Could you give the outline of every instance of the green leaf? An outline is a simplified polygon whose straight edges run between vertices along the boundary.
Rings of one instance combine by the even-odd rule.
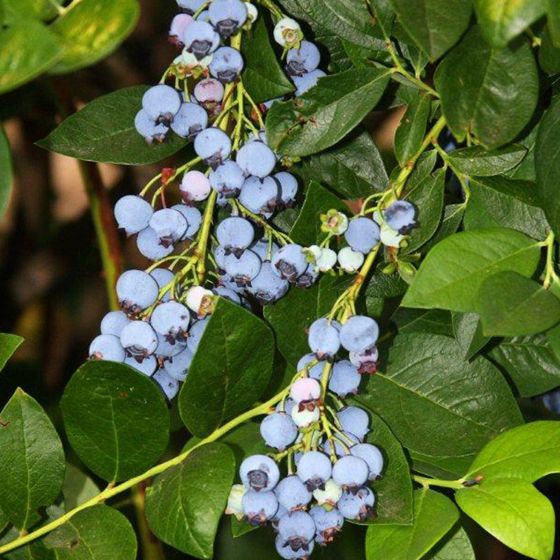
[[[545,14],[548,0],[474,0],[474,5],[478,20],[485,38],[492,46],[500,48],[505,46],[538,19]]]
[[[55,554],[46,548],[42,541],[39,540],[19,548],[9,553],[5,554],[2,558],[8,560],[56,560]],[[0,537],[0,544],[6,544],[18,538],[19,534],[18,530],[13,526]]]
[[[479,177],[500,175],[516,167],[523,159],[527,153],[527,149],[523,146],[519,144],[512,144],[493,150],[487,150],[481,146],[476,146],[455,150],[448,154],[449,159],[455,169],[466,175]]]
[[[540,207],[540,198],[535,184],[527,181],[518,181],[501,176],[496,177],[471,180],[471,194],[465,215],[465,230],[484,229],[491,227],[508,227],[519,231],[539,240],[546,238],[549,228],[544,212]]]
[[[459,518],[458,510],[451,500],[445,496],[429,489],[424,488],[414,491],[414,522],[412,526],[377,525],[373,524],[369,526],[366,539],[366,560],[376,560],[380,558],[384,560],[419,560],[428,552],[447,534]]]
[[[10,91],[31,80],[51,68],[61,55],[62,49],[55,34],[44,25],[32,19],[14,21],[7,27],[0,28],[0,94]]]
[[[437,307],[457,311],[476,311],[478,294],[482,282],[491,275],[501,271],[512,271],[528,277],[534,273],[540,258],[540,249],[537,243],[520,233],[513,230],[498,228],[457,233],[446,238],[432,249],[423,262],[401,305],[406,307],[427,308]]]
[[[235,474],[235,461],[233,453],[225,445],[213,443],[194,450],[182,463],[168,470],[158,477],[146,493],[146,516],[151,529],[160,540],[189,555],[204,559],[213,557],[213,546],[220,519],[223,513]]]
[[[422,252],[426,253],[444,239],[457,232],[462,222],[464,214],[464,204],[449,204],[444,208],[443,218],[434,235],[422,248]]]
[[[557,156],[560,143],[560,98],[555,98],[545,114],[539,126],[535,150],[535,160],[537,176],[537,186],[541,199],[546,202],[544,209],[549,223],[556,235],[560,235],[560,200],[557,194],[558,185],[560,181],[560,160]]]
[[[449,312],[441,310],[422,310],[399,308],[393,316],[392,319],[396,325],[399,333],[403,334],[418,333],[423,333],[440,334],[446,336],[452,336],[453,332],[451,316]]]
[[[470,478],[481,476],[486,480],[498,478],[518,478],[530,483],[534,482],[547,475],[560,472],[560,422],[554,421],[536,421],[512,429],[500,435],[486,445],[476,457],[466,476]]]
[[[388,183],[388,177],[379,151],[367,131],[363,131],[354,137],[326,151],[304,159],[301,172],[308,182],[312,180],[323,184],[347,199],[355,199],[369,196],[372,192],[384,190]]]
[[[266,123],[267,137],[271,147],[282,155],[293,156],[304,156],[319,152],[334,145],[359,124],[362,120],[375,106],[381,97],[388,83],[390,72],[385,69],[370,68],[366,69],[352,69],[320,79],[318,85],[297,99],[285,102],[276,102],[268,112]]]
[[[484,281],[481,286],[478,299],[484,334],[488,336],[517,336],[535,334],[546,330],[552,327],[560,321],[560,301],[550,291],[546,290],[538,283],[512,272],[502,272],[491,276]]]
[[[455,495],[456,500],[461,509],[487,531],[511,549],[536,560],[550,560],[553,554],[554,536],[554,511],[550,502],[529,483],[521,480],[505,479],[496,479],[489,481],[485,481],[476,487],[457,491]]]
[[[64,506],[67,511],[72,509],[94,497],[100,492],[99,488],[95,482],[85,473],[70,463],[67,463],[65,477],[63,484],[62,491],[64,499]]]
[[[303,246],[307,246],[318,243],[325,235],[321,230],[321,222],[320,215],[327,213],[331,208],[342,212],[348,211],[348,207],[335,195],[321,186],[319,183],[311,182],[308,188],[306,195],[305,200],[297,219],[290,232],[291,239]]]
[[[547,22],[552,40],[555,47],[560,48],[560,5],[553,0],[549,0],[548,5],[547,18]]]
[[[445,174],[445,170],[438,170],[435,174],[429,175],[418,184],[407,196],[407,200],[414,204],[418,211],[417,215],[418,227],[414,228],[411,233],[408,241],[408,245],[403,253],[412,253],[425,244],[434,235],[437,230],[442,218],[444,200]]]
[[[355,397],[381,416],[404,446],[429,455],[462,455],[478,451],[483,445],[503,431],[519,424],[522,419],[511,390],[501,374],[491,363],[481,357],[468,361],[464,360],[462,350],[453,339],[438,335],[414,333],[397,336],[389,350],[385,373],[379,373],[369,379],[361,394]]]
[[[476,560],[475,553],[467,533],[463,528],[459,527],[441,544],[428,556],[427,555],[426,560]]]
[[[455,480],[464,476],[476,455],[475,453],[471,453],[463,455],[445,456],[430,455],[418,452],[412,449],[406,448],[412,462],[412,468],[416,471],[435,478],[439,478],[451,480]]]
[[[59,37],[60,41],[64,48],[63,55],[51,71],[55,74],[68,73],[93,64],[113,52],[132,31],[136,25],[140,12],[137,0],[120,0],[116,2],[112,0],[75,0],[54,23],[51,28]]]
[[[191,433],[201,437],[208,435],[226,421],[245,411],[263,394],[270,380],[274,358],[274,339],[272,331],[263,321],[242,307],[222,298],[211,317],[195,355],[179,397],[179,405],[181,417]]]
[[[465,359],[469,359],[475,355],[489,342],[490,338],[482,334],[482,327],[479,314],[473,313],[453,313],[452,316],[453,329],[455,338],[463,350]]]
[[[550,24],[545,27],[545,28],[541,38],[541,45],[539,49],[539,63],[545,72],[551,76],[560,73],[560,47],[555,46],[551,37]]]
[[[79,512],[67,522],[48,535],[45,539],[45,545],[50,549],[55,551],[57,560],[135,560],[137,553],[137,547],[136,536],[130,523],[122,513],[106,505],[98,505]]]
[[[511,378],[521,396],[526,397],[534,396],[555,388],[560,385],[560,363],[554,353],[545,333],[533,336],[517,337],[503,341],[489,353],[489,357],[506,371]]]
[[[62,4],[61,0],[3,0],[5,9],[8,13],[12,12],[14,19],[28,18],[30,16],[37,19],[47,20],[51,19],[57,15],[57,10],[53,4]],[[0,15],[1,13],[1,6],[0,8]]]
[[[169,436],[169,413],[164,397],[156,384],[149,378],[127,366],[113,362],[91,361],[79,368],[66,387],[61,402],[61,407],[66,431],[70,444],[80,458],[95,474],[108,481],[117,481],[130,478],[143,472],[155,464],[166,448]]]
[[[395,153],[398,161],[403,168],[408,162],[419,150],[423,141],[431,110],[431,96],[419,90],[409,105],[400,122],[395,134]]]
[[[279,63],[275,52],[270,43],[269,36],[263,14],[252,27],[250,32],[244,39],[242,45],[242,51],[245,61],[245,69],[242,76],[244,86],[255,102],[260,103],[282,97],[294,91],[294,86],[284,73]]]
[[[10,145],[1,125],[0,128],[0,219],[5,214],[11,194],[13,177],[12,164],[10,150]]]
[[[383,273],[384,263],[381,264],[379,264],[370,279],[365,289],[365,294],[367,298],[379,298],[384,299],[389,298],[398,297],[404,294],[407,288],[407,284],[403,281],[397,273],[391,274]]]
[[[51,505],[55,500],[62,486],[65,466],[62,444],[52,423],[42,408],[35,400],[18,388],[0,413],[0,472],[2,472],[2,482],[0,486],[0,507],[18,529],[26,529],[40,518],[37,511],[41,507]]]
[[[486,146],[490,148],[501,146],[513,140],[529,122],[536,108],[539,91],[539,83],[536,64],[529,45],[523,41],[518,45],[501,49],[492,49],[482,37],[479,27],[472,28],[462,41],[444,60],[438,67],[435,78],[436,89],[440,93],[442,110],[450,128],[459,139],[463,139],[467,133],[473,134]]]
[[[0,371],[3,369],[8,361],[23,342],[25,340],[21,337],[13,334],[0,333]]]
[[[187,141],[171,133],[165,143],[149,146],[133,126],[136,113],[140,110],[143,96],[149,86],[137,86],[117,91],[98,98],[91,102],[82,109],[65,120],[48,136],[37,143],[40,147],[82,160],[130,165],[144,165],[158,162],[174,154],[186,145]]]
[[[437,59],[456,43],[468,27],[472,9],[470,0],[391,0],[400,21],[407,32],[421,49],[433,60]]]

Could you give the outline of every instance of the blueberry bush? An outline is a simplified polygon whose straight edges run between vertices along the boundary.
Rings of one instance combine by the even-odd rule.
[[[388,560],[468,560],[482,557],[490,536],[525,558],[549,560],[555,557],[554,491],[540,480],[560,470],[560,310],[557,237],[560,233],[560,96],[560,3],[550,0],[179,0],[168,33],[176,52],[157,84],[137,85],[103,95],[68,116],[39,143],[42,148],[86,162],[139,166],[158,164],[161,172],[116,200],[111,216],[94,213],[110,306],[60,400],[61,423],[54,423],[35,398],[18,388],[0,413],[0,557],[69,560],[192,558],[228,560],[265,557]],[[136,0],[4,1],[0,13],[0,93],[7,92],[43,74],[70,74],[107,56],[130,34],[140,11]],[[107,229],[117,227],[134,241],[145,265],[119,272],[112,265]],[[370,136],[377,117],[401,111],[392,154],[382,154]],[[7,202],[11,180],[9,145],[0,136],[0,208]],[[13,334],[0,335],[0,364],[3,368],[22,340]],[[140,517],[124,516],[119,503],[133,499]]]

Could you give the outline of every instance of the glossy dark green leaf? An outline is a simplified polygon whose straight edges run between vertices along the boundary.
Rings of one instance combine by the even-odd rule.
[[[536,560],[548,560],[552,558],[554,542],[554,511],[550,501],[529,483],[521,480],[505,479],[488,480],[473,488],[458,490],[455,495],[457,503],[465,513],[471,517],[487,531],[511,549]]]
[[[179,465],[168,470],[158,477],[146,493],[146,515],[151,529],[159,539],[179,550],[197,558],[209,559],[213,557],[214,540],[218,529],[218,525],[224,511],[235,474],[235,460],[232,451],[225,445],[213,443],[196,449]]]
[[[10,91],[31,80],[51,68],[61,55],[62,49],[56,35],[41,23],[33,19],[17,20],[10,23],[8,27],[0,28],[0,94]]]
[[[556,98],[544,116],[539,127],[535,149],[535,159],[538,191],[542,200],[546,202],[544,209],[549,223],[556,235],[560,234],[560,200],[557,195],[560,178],[560,160],[557,156],[558,147],[560,140],[560,98]]]
[[[484,281],[481,286],[478,299],[478,310],[481,316],[484,334],[488,336],[518,336],[535,334],[546,330],[552,327],[560,321],[560,300],[549,291],[544,289],[539,283],[512,272],[502,272],[491,276]]]
[[[278,58],[270,43],[268,31],[263,17],[259,17],[247,37],[243,37],[242,50],[245,61],[245,69],[242,76],[244,86],[255,102],[260,103],[273,99],[279,98],[291,93],[295,89],[292,83],[287,77],[278,62]]]
[[[152,380],[127,366],[113,362],[91,361],[79,368],[66,387],[61,402],[61,407],[67,435],[73,449],[88,468],[106,481],[117,481],[130,478],[143,472],[155,464],[167,446],[169,435],[169,413],[163,394]]]
[[[462,222],[465,208],[464,204],[450,204],[444,207],[443,218],[432,238],[423,246],[421,252],[426,253],[433,247],[444,239],[457,232]]]
[[[3,216],[7,208],[11,194],[13,177],[11,156],[9,143],[2,127],[0,125],[0,218]]]
[[[536,107],[539,90],[539,83],[536,64],[530,48],[525,42],[503,49],[493,49],[485,41],[478,27],[472,28],[462,41],[444,60],[439,66],[435,78],[436,87],[441,96],[442,111],[450,128],[459,139],[463,139],[467,133],[473,134],[486,146],[490,148],[504,145],[514,139],[528,123],[532,116]]]
[[[2,556],[3,559],[10,560],[57,560],[54,552],[46,548],[42,541],[38,540],[29,544],[16,549]],[[18,538],[19,534],[18,530],[13,526],[0,537],[0,544],[6,544]]]
[[[400,21],[407,32],[421,49],[433,60],[437,59],[456,43],[468,26],[472,9],[470,0],[391,0]]]
[[[366,297],[386,299],[385,298],[399,297],[404,294],[407,288],[406,283],[402,280],[398,274],[387,274],[383,272],[384,265],[379,265],[375,270],[368,283],[365,289]]]
[[[536,421],[512,429],[500,435],[485,446],[477,456],[470,468],[467,477],[472,478],[482,475],[486,481],[493,478],[517,478],[532,483],[547,475],[560,472],[560,423],[555,421]]]
[[[474,7],[483,35],[492,46],[500,48],[505,46],[538,19],[545,14],[548,0],[474,0]]]
[[[270,380],[274,358],[274,338],[272,332],[266,323],[242,307],[221,298],[205,330],[179,397],[179,404],[181,417],[191,433],[202,437],[209,434],[223,423],[244,411],[254,403],[264,392]]]
[[[524,233],[531,237],[541,240],[545,238],[550,229],[543,211],[540,207],[540,198],[535,184],[528,181],[517,181],[502,176],[472,179],[471,184],[471,194],[465,215],[465,229],[484,229],[490,227],[508,227]]]
[[[454,340],[440,335],[414,333],[396,336],[389,350],[389,355],[383,373],[379,373],[369,379],[361,394],[357,397],[384,419],[403,445],[419,452],[434,455],[461,455],[477,451],[488,441],[503,431],[520,423],[522,419],[514,398],[504,378],[492,364],[480,356],[470,361],[464,360],[462,350]]]
[[[275,103],[268,113],[266,123],[267,136],[271,147],[283,155],[294,156],[302,156],[314,154],[333,146],[360,123],[370,110],[374,108],[387,86],[389,78],[389,71],[385,69],[369,68],[367,69],[353,69],[320,79],[318,85],[300,97],[291,101]]]
[[[476,560],[476,558],[474,550],[467,533],[463,528],[458,527],[439,544],[435,548],[426,558],[426,560]]]
[[[98,98],[86,105],[83,109],[67,118],[48,136],[37,143],[40,147],[82,160],[130,165],[142,165],[154,163],[174,154],[186,145],[186,141],[171,133],[165,143],[149,146],[142,136],[138,134],[134,126],[134,117],[141,107],[142,98],[148,86],[137,86],[117,91]]]
[[[426,131],[427,125],[431,110],[431,96],[419,90],[412,102],[408,106],[395,133],[395,153],[400,164],[403,168],[407,163],[419,150],[423,141]]]
[[[440,334],[446,336],[452,336],[453,332],[451,314],[447,311],[435,309],[431,310],[422,310],[399,308],[393,316],[392,319],[397,326],[399,333],[406,334],[417,332],[422,333]]]
[[[528,397],[543,393],[560,385],[560,362],[554,353],[545,333],[532,336],[518,337],[504,340],[496,347],[491,350],[489,357],[507,372],[521,396]]]
[[[326,236],[321,231],[321,215],[326,213],[331,209],[342,211],[347,210],[347,206],[335,195],[314,181],[309,186],[306,195],[305,200],[297,219],[290,232],[291,239],[303,246],[307,246],[318,243]]]
[[[560,5],[552,0],[550,0],[548,4],[547,17],[547,21],[550,32],[551,38],[555,47],[560,48]]]
[[[132,31],[136,25],[140,12],[137,0],[120,0],[116,2],[112,0],[75,0],[54,23],[51,28],[58,36],[64,50],[61,58],[50,72],[57,74],[68,73],[93,64],[113,52]]]
[[[379,151],[368,132],[364,131],[352,138],[326,151],[303,160],[302,173],[307,180],[313,180],[321,183],[348,199],[355,199],[369,196],[372,192],[382,190],[388,185],[388,177]]]
[[[445,174],[445,170],[440,170],[435,173],[426,177],[407,195],[407,200],[413,204],[417,210],[417,226],[411,232],[407,248],[402,252],[407,253],[412,253],[424,245],[435,233],[442,219],[444,200]]]
[[[3,369],[8,361],[12,356],[19,346],[23,343],[24,339],[21,337],[16,335],[4,333],[0,333],[0,371]]]
[[[62,489],[65,509],[70,510],[85,502],[99,494],[100,490],[96,483],[87,474],[71,464],[67,462],[65,476]]]
[[[547,24],[541,38],[541,45],[539,51],[539,64],[547,74],[552,75],[560,73],[560,48],[554,45],[550,30],[550,25]]]
[[[493,150],[487,150],[480,146],[475,146],[452,151],[448,156],[454,168],[466,175],[479,177],[500,175],[516,167],[523,159],[527,153],[527,149],[523,146],[519,144],[512,144],[507,146]]]
[[[419,473],[436,478],[441,478],[447,480],[456,480],[464,476],[476,455],[475,453],[470,453],[462,455],[444,456],[432,455],[421,453],[407,447],[407,452],[411,460],[412,468]]]
[[[414,523],[410,526],[378,525],[373,523],[368,529],[366,540],[366,560],[372,560],[382,558],[386,560],[420,560],[447,534],[459,518],[459,512],[451,500],[442,494],[425,488],[414,491]]]
[[[18,388],[0,413],[0,472],[2,472],[2,482],[0,486],[0,507],[17,528],[26,529],[39,519],[38,509],[53,504],[62,486],[65,466],[63,448],[59,437],[51,421],[42,408],[35,400]]]
[[[136,536],[130,523],[124,515],[115,509],[104,505],[99,505],[84,510],[78,513],[67,522],[48,535],[45,540],[46,546],[55,552],[57,560],[134,560],[137,556],[137,547]]]
[[[469,359],[477,353],[489,342],[490,338],[482,334],[482,326],[479,315],[475,313],[453,313],[452,318],[454,335],[458,343],[463,350],[465,359]]]
[[[513,271],[528,277],[534,273],[540,258],[540,249],[537,243],[524,235],[513,230],[493,228],[458,233],[446,238],[432,249],[423,262],[401,305],[409,307],[426,308],[436,307],[458,311],[476,311],[479,289],[483,281],[491,275],[501,271]]]

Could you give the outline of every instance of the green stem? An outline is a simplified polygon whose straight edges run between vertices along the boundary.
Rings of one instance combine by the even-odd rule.
[[[14,540],[0,547],[0,555],[4,554],[36,540],[61,526],[73,518],[77,513],[99,504],[132,488],[137,485],[166,471],[171,468],[179,465],[188,458],[193,451],[205,445],[216,441],[238,426],[255,417],[267,414],[268,411],[289,394],[290,386],[273,397],[268,401],[241,415],[216,430],[209,436],[179,455],[150,469],[142,474],[117,485],[110,485],[97,495],[58,518],[30,533]]]
[[[210,233],[211,226],[213,221],[213,215],[217,198],[217,192],[213,190],[212,191],[208,199],[199,236],[197,242],[196,250],[197,262],[196,272],[200,283],[204,281],[206,273],[206,255]]]
[[[546,260],[545,277],[543,283],[543,287],[548,290],[552,284],[560,282],[560,279],[557,274],[555,270],[554,263],[555,241],[555,234],[551,231],[543,244],[544,247],[546,247]]]
[[[434,486],[445,488],[455,489],[456,490],[465,488],[463,479],[460,479],[452,481],[445,480],[425,477],[418,475],[413,475],[412,477],[414,481],[426,488]]]

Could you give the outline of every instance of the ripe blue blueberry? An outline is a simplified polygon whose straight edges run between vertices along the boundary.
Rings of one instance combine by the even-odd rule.
[[[258,141],[253,141],[245,144],[238,152],[236,157],[236,161],[246,176],[254,176],[263,179],[271,174],[276,164],[276,155],[264,142]]]
[[[374,374],[377,370],[377,365],[379,354],[376,346],[372,346],[360,352],[349,352],[349,360],[357,367],[360,374]]]
[[[251,246],[251,250],[258,254],[262,261],[270,261],[273,255],[277,252],[279,248],[277,244],[266,239],[262,238],[257,241]]]
[[[157,284],[160,291],[166,287],[166,292],[160,297],[160,301],[165,302],[170,300],[171,296],[171,288],[170,284],[173,280],[175,276],[169,269],[161,268],[156,268],[149,273],[155,279]]]
[[[206,5],[207,0],[177,0],[178,7],[188,14],[193,14],[199,10],[205,3]]]
[[[171,43],[180,48],[184,48],[184,37],[186,30],[189,26],[194,20],[191,15],[182,13],[175,16],[172,21],[169,32],[169,39]]]
[[[223,38],[227,38],[234,34],[246,22],[248,15],[246,4],[240,0],[213,0],[208,9],[210,22],[212,23],[218,32]]]
[[[356,493],[344,492],[337,504],[338,509],[346,519],[352,520],[365,521],[371,518],[373,513],[373,508],[375,501],[375,497],[372,491],[367,486],[359,489]]]
[[[545,407],[551,412],[558,414],[560,413],[560,390],[556,390],[550,391],[542,396],[542,400]]]
[[[302,288],[307,288],[315,283],[319,276],[319,272],[313,264],[309,264],[304,272],[299,276],[297,278],[294,283],[297,287]]]
[[[133,321],[123,328],[120,338],[121,343],[128,355],[133,357],[140,362],[145,358],[155,353],[158,343],[157,335],[153,328],[145,321],[137,320]]]
[[[257,276],[251,280],[251,285],[248,290],[256,299],[260,304],[267,305],[275,302],[282,298],[287,292],[289,288],[289,282],[276,275],[270,262],[267,261],[263,263]]]
[[[241,464],[239,473],[242,482],[246,488],[259,492],[264,491],[272,491],[276,486],[280,478],[280,472],[278,467],[274,460],[265,455],[253,455],[246,458]]]
[[[266,524],[266,522],[273,519],[278,510],[278,501],[276,495],[272,491],[262,492],[258,492],[253,490],[249,490],[243,495],[242,502],[242,506],[243,512],[249,524],[257,526]]]
[[[301,371],[305,368],[307,368],[308,376],[316,380],[320,380],[322,376],[326,362],[320,360],[318,361],[316,356],[312,352],[303,356],[299,361],[297,365],[297,372]],[[318,362],[313,365],[314,366],[307,367],[312,361]]]
[[[296,177],[290,173],[283,171],[275,174],[274,177],[280,186],[280,202],[286,207],[291,207],[295,201],[298,190],[298,183]]]
[[[147,227],[138,234],[136,241],[137,247],[140,253],[145,257],[153,261],[157,261],[169,255],[173,252],[174,248],[173,244],[169,244],[163,245],[156,232],[151,227]]]
[[[339,457],[341,457],[347,454],[350,447],[355,444],[359,443],[360,441],[357,437],[349,432],[345,431],[343,433],[344,437],[339,434],[334,435],[332,440],[327,439],[324,443],[322,447],[323,452],[331,457],[333,455],[332,450],[332,443],[334,443],[334,454]]]
[[[331,478],[332,470],[332,465],[328,456],[321,452],[317,451],[311,451],[303,454],[297,466],[297,475],[311,492],[319,488],[323,489],[327,480]]]
[[[365,410],[355,406],[347,406],[339,411],[337,414],[338,419],[341,425],[342,429],[353,434],[362,441],[369,431],[369,416]]]
[[[199,105],[189,102],[182,104],[173,121],[171,124],[171,129],[179,136],[183,138],[193,139],[198,134],[208,126],[208,115],[205,109]]]
[[[362,352],[376,344],[379,334],[379,328],[376,321],[370,317],[357,315],[349,318],[342,326],[340,330],[340,338],[342,346],[350,352]]]
[[[350,361],[346,360],[337,361],[333,366],[332,371],[328,386],[330,391],[332,391],[340,397],[344,398],[349,395],[356,394],[362,378],[357,369]]]
[[[229,160],[223,163],[211,172],[209,179],[211,185],[214,190],[228,198],[238,196],[245,181],[245,178],[242,170],[236,162]]]
[[[112,335],[118,337],[120,337],[122,330],[130,321],[130,320],[124,312],[120,311],[109,311],[103,318],[101,322],[100,327],[101,334],[106,335]]]
[[[289,511],[302,510],[308,505],[312,498],[312,494],[303,483],[298,476],[292,475],[281,480],[276,487],[274,491],[280,504]]]
[[[142,105],[144,110],[150,118],[157,124],[163,123],[168,126],[172,123],[174,118],[181,106],[181,98],[178,92],[173,88],[167,85],[159,84],[148,89],[144,95],[142,101]]]
[[[276,550],[280,557],[285,560],[303,560],[308,559],[313,551],[314,547],[314,541],[309,541],[306,548],[301,548],[295,551],[293,549],[290,543],[286,544],[282,536],[280,534],[276,536],[275,544]]]
[[[190,321],[190,314],[188,309],[180,303],[175,301],[170,301],[156,306],[151,317],[150,322],[155,331],[166,338],[171,343],[178,341],[185,341]]]
[[[127,235],[133,235],[148,227],[150,219],[153,214],[153,208],[149,203],[139,196],[131,195],[127,195],[118,200],[115,206],[114,211],[115,218],[119,227],[125,231]]]
[[[278,534],[284,541],[283,546],[290,547],[293,552],[301,550],[309,552],[310,545],[313,541],[316,529],[313,519],[308,513],[301,511],[297,511],[286,514],[282,517],[278,524]]]
[[[279,198],[279,184],[271,177],[267,177],[260,179],[251,175],[244,183],[239,196],[239,202],[246,208],[255,214],[259,214],[266,218],[271,217],[278,204]]]
[[[239,51],[231,47],[224,46],[219,48],[214,54],[211,62],[209,68],[211,75],[216,78],[225,83],[233,82],[239,75],[242,71],[244,67],[243,59]]]
[[[331,321],[325,318],[321,318],[314,321],[310,327],[308,335],[308,343],[311,350],[320,360],[325,359],[331,359],[338,351],[340,347],[340,335],[339,331],[340,325],[335,321]]]
[[[384,460],[382,453],[376,446],[366,443],[361,443],[353,446],[351,449],[351,454],[364,460],[368,466],[369,473],[367,478],[370,480],[374,480],[381,476],[382,470],[383,470]]]
[[[189,331],[189,335],[187,339],[187,345],[190,351],[194,354],[196,351],[209,321],[209,317],[198,321],[194,323],[191,327]]]
[[[276,273],[283,278],[293,283],[307,270],[308,264],[303,248],[297,244],[289,244],[284,246],[275,253],[272,259],[272,264]]]
[[[163,362],[165,359],[176,356],[180,353],[186,348],[186,344],[178,341],[172,344],[163,336],[156,333],[157,335],[158,343],[155,354],[159,362]]]
[[[172,377],[164,370],[160,369],[153,374],[152,378],[156,383],[159,387],[165,396],[169,401],[173,400],[178,393],[180,387],[178,381]]]
[[[320,62],[320,52],[316,45],[308,41],[303,40],[300,44],[299,49],[293,48],[288,51],[287,58],[287,69],[289,74],[295,76],[299,76],[317,69]]]
[[[230,138],[226,133],[216,127],[211,127],[204,130],[196,136],[194,143],[194,147],[196,154],[200,157],[209,165],[214,169],[225,161],[230,155],[232,146]]]
[[[252,243],[254,239],[254,228],[248,220],[240,217],[229,217],[222,221],[218,226],[216,230],[216,236],[220,245],[224,248],[226,256],[230,253],[240,256],[244,250],[248,248]]]
[[[318,84],[320,78],[326,77],[326,73],[319,69],[311,71],[300,76],[292,76],[292,80],[297,89],[294,94],[297,98],[303,95]]]
[[[320,506],[315,506],[308,512],[315,522],[316,530],[316,542],[321,545],[332,543],[337,533],[340,532],[344,524],[344,518],[338,509],[335,508],[328,511],[324,508]]]
[[[202,215],[198,208],[182,204],[178,204],[171,207],[173,209],[181,213],[187,222],[187,228],[183,236],[180,240],[181,241],[188,239],[193,239],[198,232],[202,223]]]
[[[400,234],[407,234],[416,224],[415,218],[416,214],[416,208],[409,202],[401,200],[393,203],[384,211],[384,218],[389,226]]]
[[[89,358],[93,360],[102,360],[123,363],[126,356],[125,351],[118,337],[110,334],[103,334],[96,337],[91,343],[89,349]]]
[[[238,258],[234,253],[225,257],[225,271],[230,277],[232,281],[236,283],[238,287],[246,287],[251,285],[252,281],[260,272],[262,264],[258,255],[250,250],[245,250]]]
[[[152,276],[145,272],[140,270],[129,270],[120,275],[116,285],[116,291],[120,305],[126,313],[134,314],[144,310],[154,304],[157,299],[159,291],[157,283]]]
[[[152,355],[145,358],[139,363],[136,358],[132,357],[127,357],[124,362],[127,365],[133,368],[147,377],[151,377],[155,373],[158,368],[158,363],[156,358]]]
[[[334,465],[332,471],[332,478],[344,491],[352,491],[356,490],[365,484],[369,476],[369,469],[367,463],[359,457],[351,455],[347,455],[339,459]]]
[[[349,246],[355,251],[365,254],[369,253],[379,242],[380,238],[380,229],[377,223],[371,219],[366,217],[359,217],[351,220],[345,233],[345,238]]]
[[[159,144],[164,142],[169,131],[169,127],[162,123],[156,123],[156,121],[150,117],[147,111],[142,109],[136,114],[134,123],[136,131],[145,138],[146,142],[150,145],[154,143]]]
[[[151,218],[149,223],[150,227],[155,233],[160,241],[160,244],[164,247],[169,247],[182,238],[187,229],[187,222],[181,213],[171,208],[165,208],[155,212]]]
[[[219,296],[237,304],[242,304],[241,298],[238,293],[229,288],[222,286],[218,286],[212,291]]]
[[[276,449],[282,451],[292,444],[296,440],[298,433],[297,428],[290,416],[283,412],[276,412],[267,416],[260,424],[260,432],[262,437],[267,445]]]
[[[184,41],[186,52],[192,53],[198,61],[216,51],[220,43],[220,39],[219,35],[210,24],[204,21],[197,20],[189,25],[184,35]]]

